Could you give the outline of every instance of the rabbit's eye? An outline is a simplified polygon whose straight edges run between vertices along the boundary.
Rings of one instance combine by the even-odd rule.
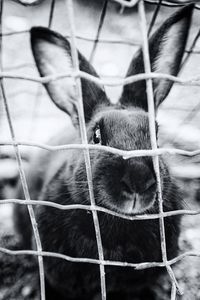
[[[93,142],[96,144],[101,144],[101,134],[100,129],[98,126],[95,130],[93,137]]]

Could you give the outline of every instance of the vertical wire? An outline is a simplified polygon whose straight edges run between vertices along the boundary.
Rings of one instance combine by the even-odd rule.
[[[103,6],[101,14],[99,23],[96,36],[95,38],[93,47],[91,53],[89,60],[91,64],[93,62],[97,46],[98,42],[99,42],[99,38],[102,30],[104,21],[105,19],[106,13],[108,2],[108,0],[104,0]]]
[[[53,0],[51,1],[50,12],[49,17],[48,28],[51,28],[52,27],[53,19],[54,12],[55,8],[55,0]]]
[[[181,70],[182,70],[185,65],[190,57],[191,54],[194,48],[195,47],[198,40],[200,36],[200,30],[199,30],[196,35],[188,51],[188,52],[185,57],[181,65],[180,71]]]
[[[176,286],[173,282],[172,284],[171,293],[171,300],[176,300]]]
[[[35,127],[35,125],[34,120],[39,117],[39,106],[41,104],[41,100],[39,103],[39,105],[38,106],[38,100],[42,94],[43,88],[43,87],[40,83],[37,88],[35,94],[32,112],[31,117],[31,121],[30,132],[27,134],[33,134]],[[48,28],[50,28],[51,29],[53,21],[53,19],[55,8],[55,0],[52,0],[51,3],[50,10],[48,18]]]
[[[148,30],[148,36],[150,35],[154,26],[160,10],[162,2],[162,0],[159,0],[158,4],[156,4],[156,8],[153,14]]]
[[[161,247],[162,258],[169,275],[171,279],[172,283],[176,285],[176,288],[181,295],[182,293],[178,284],[175,278],[172,270],[168,263],[167,256],[166,242],[165,231],[165,226],[163,214],[163,205],[162,192],[161,179],[159,163],[159,156],[154,156],[153,161],[154,169],[156,174],[158,194],[159,210],[160,215],[159,222],[160,233]],[[138,4],[138,11],[139,13],[141,30],[143,39],[143,43],[142,47],[144,64],[145,73],[148,74],[151,72],[151,67],[150,63],[149,50],[147,32],[146,16],[145,15],[144,0],[140,0]],[[148,105],[149,125],[150,131],[151,145],[153,150],[157,150],[157,143],[155,123],[155,114],[154,101],[153,88],[152,79],[146,79],[146,88]]]
[[[95,209],[95,202],[93,186],[92,175],[90,156],[89,149],[83,150],[84,154],[85,164],[88,184],[90,201],[92,210],[92,213],[95,231],[97,243],[98,252],[100,264],[100,272],[101,292],[102,300],[106,300],[106,290],[105,271],[105,267],[103,263],[104,258],[102,241],[100,231],[100,227],[97,212]],[[76,74],[79,70],[79,63],[77,50],[76,46],[75,31],[74,19],[73,6],[72,0],[66,0],[67,10],[68,14],[71,40],[71,51],[73,67]],[[76,88],[77,96],[76,98],[78,103],[77,107],[78,111],[80,130],[81,138],[83,144],[88,144],[87,140],[87,136],[85,122],[84,114],[83,101],[81,83],[80,76],[75,78],[76,84]]]
[[[17,163],[24,194],[25,198],[25,200],[30,200],[30,196],[27,183],[26,180],[25,174],[23,169],[22,160],[19,148],[17,143],[13,124],[12,119],[10,113],[9,105],[7,99],[4,87],[3,78],[1,78],[0,81],[0,87],[4,106],[7,118],[11,136],[15,153]],[[45,300],[45,288],[44,269],[43,258],[41,254],[40,254],[42,251],[42,247],[39,232],[37,227],[37,223],[35,217],[34,211],[32,205],[28,204],[27,206],[32,226],[35,238],[38,255],[39,273],[40,278],[41,296],[41,300]],[[1,35],[0,42],[0,69],[3,70],[2,51],[3,47],[2,46],[2,29],[3,7],[3,1],[5,0],[0,0],[0,37]]]
[[[179,74],[181,73],[186,64],[190,57],[193,50],[196,45],[197,42],[200,37],[200,30],[199,30],[196,35],[189,49],[187,54],[184,59],[181,65],[181,66]],[[180,126],[186,123],[187,122],[191,121],[199,111],[200,104],[198,103],[188,114],[181,123]]]
[[[200,107],[200,103],[198,103],[192,108],[194,109],[190,110],[178,126],[178,128],[180,128],[187,123],[191,122],[199,112]],[[196,45],[197,42],[200,37],[200,30],[199,30],[196,35],[188,51],[188,52],[183,61],[180,68],[179,74],[181,74],[182,71],[190,57],[193,50]],[[173,143],[175,139],[175,138],[172,138],[171,141],[171,143]],[[177,139],[177,135],[176,134],[176,139]]]

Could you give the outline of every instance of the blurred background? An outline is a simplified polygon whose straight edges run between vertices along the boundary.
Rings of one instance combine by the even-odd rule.
[[[126,8],[113,1],[93,0],[73,0],[77,41],[78,50],[94,65],[100,77],[114,79],[124,77],[131,59],[141,43],[141,37],[137,7]],[[29,29],[33,26],[46,26],[67,36],[69,35],[66,1],[62,0],[48,0],[38,1],[38,5],[32,6],[23,6],[16,1],[6,0],[3,5],[2,24],[2,65],[3,71],[20,75],[38,76],[30,48]],[[47,143],[49,139],[70,122],[69,118],[52,103],[42,85],[31,81],[12,79],[4,79],[5,92],[8,100],[14,128],[17,139],[25,141]],[[160,129],[159,142],[160,146],[192,150],[200,149],[200,87],[175,84],[166,100],[161,106],[157,117]],[[170,155],[171,169],[182,190],[187,207],[192,208],[199,208],[200,194],[200,158],[176,157]],[[183,65],[179,76],[186,79],[200,75],[200,26],[200,10],[195,8]],[[12,148],[0,146],[0,198],[12,198],[18,174],[17,166]],[[198,217],[186,217],[185,229],[181,244],[195,250],[200,250],[200,236],[199,221]],[[160,6],[157,17],[155,13],[157,6],[146,2],[146,14],[148,25],[152,23],[152,19],[156,16],[152,32],[178,7]],[[12,225],[12,205],[0,205],[0,223],[1,231],[10,232]],[[10,141],[10,133],[6,116],[2,101],[0,101],[0,142]],[[106,91],[113,102],[117,101],[123,87],[106,87]],[[30,147],[20,147],[22,155],[24,166],[28,163],[34,149]],[[192,291],[188,299],[200,299],[196,294],[200,287],[195,290],[195,295]],[[191,275],[199,279],[199,273]]]

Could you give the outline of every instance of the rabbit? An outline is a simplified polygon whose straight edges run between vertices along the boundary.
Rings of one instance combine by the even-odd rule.
[[[117,104],[111,104],[103,87],[83,78],[81,80],[84,110],[88,141],[91,144],[103,145],[125,150],[151,149],[145,80],[143,80],[125,85]],[[97,150],[90,150],[90,154],[95,200],[97,205],[114,211],[127,216],[155,213],[159,213],[157,182],[152,160],[149,156],[125,159],[119,155]],[[56,152],[48,152],[43,150],[32,162],[27,175],[27,179],[32,199],[36,199],[55,202],[61,204],[90,204],[88,186],[83,151],[78,149]],[[61,253],[74,257],[98,259],[97,245],[92,215],[91,211],[77,209],[64,211],[50,207],[38,205],[34,208],[43,250]],[[162,261],[162,256],[160,242],[159,219],[131,221],[102,212],[98,212],[99,221],[105,260],[123,261],[135,263]],[[69,262],[56,258],[45,257],[44,261],[47,292],[47,299],[99,299],[100,291],[99,265],[84,263],[77,263]],[[193,10],[193,6],[189,5],[178,10],[163,23],[149,39],[150,58],[152,71],[156,72],[177,75],[179,70],[187,39]],[[72,62],[70,44],[67,39],[58,33],[42,27],[32,27],[31,32],[31,46],[37,67],[41,76],[45,76],[72,71]],[[137,296],[141,299],[155,299],[151,293],[146,293],[164,270],[164,268],[151,268],[143,270],[113,266],[105,266],[107,299],[133,299]],[[45,87],[52,101],[69,116],[73,124],[69,129],[64,130],[54,138],[53,145],[81,143],[78,122],[76,91],[73,79],[68,77],[46,83]],[[178,210],[183,208],[183,201],[164,157],[159,157],[164,211]],[[35,248],[35,244],[26,207],[22,205],[16,205],[14,216],[17,230],[24,242],[26,248]],[[165,217],[165,229],[168,260],[174,258],[178,253],[178,240],[180,232],[180,216],[170,217]],[[153,79],[153,87],[156,111],[161,103],[165,100],[173,84],[170,80]],[[144,72],[142,51],[140,48],[132,59],[126,77]],[[80,70],[98,77],[92,65],[78,52]],[[22,188],[18,188],[18,197],[23,198]]]

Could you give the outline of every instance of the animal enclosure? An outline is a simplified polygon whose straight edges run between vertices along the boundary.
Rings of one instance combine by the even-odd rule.
[[[44,257],[53,257],[76,263],[82,262],[99,265],[99,285],[101,289],[101,300],[107,299],[105,266],[118,266],[122,268],[134,268],[140,270],[148,268],[165,267],[171,284],[171,299],[176,299],[177,295],[182,295],[181,285],[174,274],[173,268],[175,264],[192,256],[199,260],[200,253],[198,249],[187,249],[172,260],[168,260],[167,256],[165,236],[165,218],[178,215],[195,215],[197,227],[200,225],[198,203],[194,202],[194,209],[188,209],[164,212],[161,186],[159,160],[159,155],[169,155],[171,160],[171,170],[181,183],[185,194],[189,191],[184,187],[185,181],[193,193],[184,197],[194,199],[199,188],[199,141],[198,136],[200,128],[199,119],[199,74],[200,68],[197,63],[199,55],[199,13],[200,6],[197,1],[134,1],[115,0],[111,1],[75,1],[70,0],[64,1],[5,1],[1,0],[1,83],[0,124],[1,128],[0,149],[2,176],[2,188],[1,205],[12,204],[27,205],[34,233],[36,244],[36,250],[24,250],[13,247],[5,247],[5,242],[0,248],[2,255],[1,260],[7,254],[17,259],[21,255],[36,256],[38,260],[41,299],[46,300],[43,261]],[[93,82],[104,85],[112,101],[117,98],[123,86],[129,83],[145,79],[147,88],[149,123],[152,150],[125,151],[105,146],[94,145],[88,144],[82,99],[81,78],[85,78]],[[153,156],[154,169],[156,174],[159,205],[159,214],[151,214],[127,216],[96,205],[93,190],[93,181],[90,163],[90,150],[96,150],[120,155],[124,160],[134,157]],[[35,148],[40,148],[44,151],[67,151],[72,148],[83,150],[87,174],[88,186],[90,194],[90,205],[77,204],[63,205],[31,198],[26,179],[25,170],[30,158],[34,154]],[[73,257],[57,253],[43,251],[43,246],[41,242],[33,207],[36,205],[43,205],[62,210],[86,210],[92,214],[95,230],[98,253],[98,259]],[[162,253],[162,262],[154,262],[130,263],[126,262],[105,260],[98,217],[98,211],[131,221],[136,220],[159,219],[160,245]],[[148,37],[162,21],[181,5],[193,2],[195,4],[189,37],[182,63],[180,76],[175,76],[151,72],[148,47]],[[29,43],[29,33],[31,26],[42,26],[48,27],[61,33],[70,39],[73,64],[73,69],[71,73],[59,74],[43,77],[39,77],[33,61]],[[42,85],[63,77],[75,79],[76,87],[80,130],[82,144],[72,145],[52,146],[47,142],[52,135],[57,133],[66,123],[70,125],[70,121],[65,115],[52,105]],[[170,80],[176,83],[166,102],[162,107],[157,117],[158,121],[163,127],[159,138],[160,146],[157,145],[152,84],[152,78],[161,78]],[[124,78],[130,58],[142,44],[145,69],[145,73]],[[101,79],[79,70],[77,47],[91,61],[101,75]],[[15,178],[19,175],[26,199],[13,199],[15,184]],[[194,290],[200,292],[200,286]],[[198,293],[195,297],[190,299],[198,299]],[[36,6],[28,6],[35,2]],[[4,186],[8,187],[8,193]],[[15,17],[11,16],[16,12]]]

